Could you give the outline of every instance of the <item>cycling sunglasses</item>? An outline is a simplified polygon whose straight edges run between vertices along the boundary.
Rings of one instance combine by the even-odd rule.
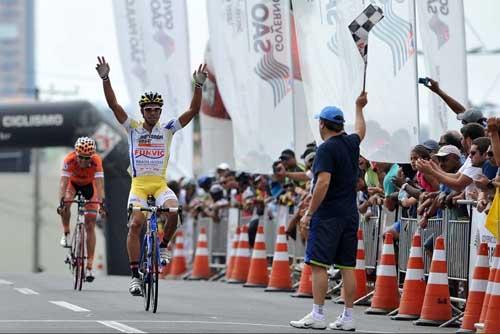
[[[91,157],[89,156],[84,156],[78,155],[78,157],[80,160],[84,160],[87,161],[91,159]]]

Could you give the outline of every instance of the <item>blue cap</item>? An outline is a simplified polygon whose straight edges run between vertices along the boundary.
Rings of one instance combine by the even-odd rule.
[[[338,108],[334,106],[328,106],[324,108],[323,109],[320,114],[315,116],[316,119],[324,119],[338,124],[342,124],[345,122],[343,112]]]

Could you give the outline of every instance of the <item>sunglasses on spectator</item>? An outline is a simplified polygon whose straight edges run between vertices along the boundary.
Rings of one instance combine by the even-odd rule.
[[[488,151],[487,154],[489,158],[490,156],[490,158],[494,156],[494,155],[493,151]]]
[[[87,161],[91,159],[91,157],[89,156],[84,156],[78,155],[78,159]]]
[[[475,154],[480,152],[479,151],[470,151],[470,155],[471,157],[477,155]]]

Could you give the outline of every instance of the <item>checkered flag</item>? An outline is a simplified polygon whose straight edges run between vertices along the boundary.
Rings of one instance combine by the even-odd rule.
[[[370,4],[348,27],[351,32],[353,38],[364,61],[366,64],[367,60],[368,40],[368,35],[370,31],[384,16],[382,9],[376,6]]]

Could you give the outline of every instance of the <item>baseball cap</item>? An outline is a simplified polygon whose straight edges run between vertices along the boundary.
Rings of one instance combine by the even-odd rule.
[[[230,168],[230,166],[226,163],[222,163],[218,165],[217,168],[219,170],[229,170]]]
[[[454,154],[459,157],[461,157],[461,155],[460,151],[456,146],[452,145],[444,145],[446,146],[442,146],[439,150],[438,153],[435,154],[435,156],[442,157],[447,156],[450,154]]]
[[[427,150],[432,151],[437,151],[439,148],[439,143],[434,140],[430,139],[425,141],[421,144],[421,145],[425,147]]]
[[[472,108],[472,109],[467,110],[464,112],[457,115],[457,119],[462,121],[462,122],[466,124],[469,123],[478,123],[483,119],[485,118],[481,110],[480,110],[476,108]]]
[[[333,122],[333,123],[342,124],[345,122],[344,117],[342,110],[337,107],[333,106],[326,106],[317,116],[316,114],[315,119],[324,119]]]

